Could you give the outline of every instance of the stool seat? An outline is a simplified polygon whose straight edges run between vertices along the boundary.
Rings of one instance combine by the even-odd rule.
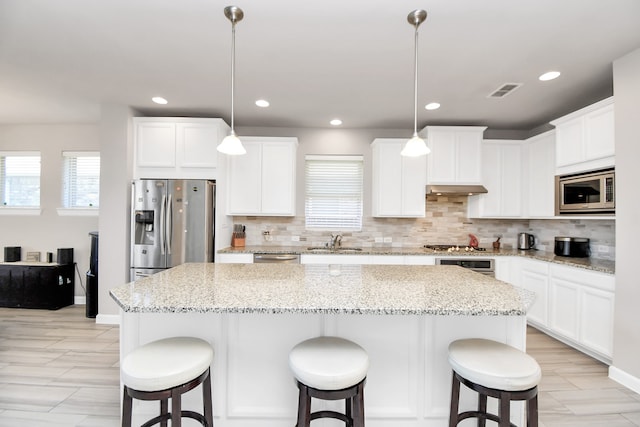
[[[124,358],[121,367],[122,382],[129,388],[141,391],[160,391],[179,386],[190,381],[204,373],[211,365],[214,355],[212,347],[205,341],[197,338],[189,337],[172,337],[148,343],[134,350]]]
[[[474,339],[456,340],[449,345],[449,362],[455,372],[465,379],[488,388],[509,391],[516,391],[527,390],[537,386],[541,378],[541,369],[537,362],[529,355],[511,346],[501,343],[484,339]]]
[[[310,387],[321,390],[339,390],[347,388],[359,383],[365,379],[369,365],[368,355],[362,347],[351,341],[337,337],[330,337],[324,336],[310,339],[297,344],[291,351],[289,355],[289,364],[292,371],[298,381]]]

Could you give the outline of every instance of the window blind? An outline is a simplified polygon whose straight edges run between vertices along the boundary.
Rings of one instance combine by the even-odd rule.
[[[99,207],[100,160],[99,153],[93,152],[63,152],[63,199],[62,203],[64,208],[91,207]]]
[[[39,152],[11,153],[0,153],[0,198],[2,206],[13,207],[40,207],[40,173],[41,165]]]
[[[310,156],[305,157],[305,222],[307,228],[337,230],[360,230],[362,226],[363,198],[363,156]]]

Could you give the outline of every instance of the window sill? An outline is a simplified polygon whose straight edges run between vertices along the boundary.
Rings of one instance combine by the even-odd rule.
[[[59,216],[99,216],[99,208],[57,208],[57,212]]]
[[[38,207],[10,207],[2,206],[0,209],[0,215],[4,215],[27,216],[37,216],[41,215],[42,209]]]

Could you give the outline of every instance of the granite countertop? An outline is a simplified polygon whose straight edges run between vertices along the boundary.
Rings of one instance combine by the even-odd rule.
[[[391,314],[416,315],[457,315],[461,316],[490,315],[524,316],[533,299],[533,294],[487,276],[456,266],[303,265],[299,264],[235,264],[187,263],[113,289],[109,293],[123,311],[157,313],[182,312],[255,313]]]
[[[370,248],[364,247],[357,251],[326,251],[310,250],[306,247],[296,246],[266,246],[257,245],[242,247],[230,247],[219,250],[218,253],[235,254],[249,253],[288,254],[301,254],[318,255],[322,254],[339,255],[375,255],[408,256],[422,255],[443,257],[476,256],[492,256],[518,256],[597,271],[609,274],[615,274],[615,261],[593,258],[577,258],[557,256],[552,252],[533,250],[502,249],[495,251],[491,248],[484,251],[465,251],[463,250],[450,252],[444,251],[435,251],[431,249],[404,247],[374,247]]]

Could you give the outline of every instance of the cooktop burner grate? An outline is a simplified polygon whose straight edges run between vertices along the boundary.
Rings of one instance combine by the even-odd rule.
[[[464,245],[453,245],[449,244],[441,245],[443,244],[431,245],[428,244],[423,246],[426,249],[430,249],[434,251],[441,251],[456,252],[461,251],[465,252],[474,251],[486,251],[486,248],[476,247],[472,247]]]

